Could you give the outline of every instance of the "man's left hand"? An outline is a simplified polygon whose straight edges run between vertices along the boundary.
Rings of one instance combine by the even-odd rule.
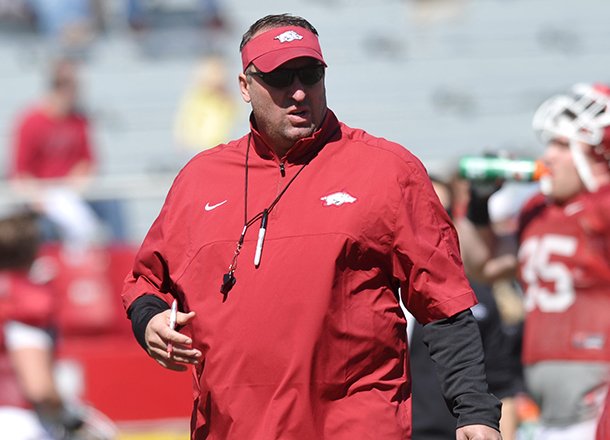
[[[496,430],[492,428],[485,425],[469,425],[458,428],[456,432],[456,440],[502,440],[501,434]]]

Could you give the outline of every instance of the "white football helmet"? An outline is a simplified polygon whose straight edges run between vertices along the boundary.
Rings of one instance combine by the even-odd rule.
[[[570,94],[554,96],[543,103],[536,112],[533,119],[533,128],[541,140],[546,143],[557,137],[564,137],[570,140],[570,149],[578,172],[587,190],[593,192],[597,190],[598,185],[586,160],[581,144],[591,145],[593,154],[606,160],[610,166],[610,87],[600,84],[577,84],[571,88]]]

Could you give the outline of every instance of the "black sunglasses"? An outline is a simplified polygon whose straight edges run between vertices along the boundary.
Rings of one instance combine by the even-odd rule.
[[[285,88],[289,86],[293,83],[295,76],[297,76],[303,85],[310,86],[319,82],[324,76],[325,66],[321,65],[315,65],[294,69],[277,69],[267,73],[255,71],[246,72],[246,74],[256,76],[262,79],[265,84],[275,88]]]

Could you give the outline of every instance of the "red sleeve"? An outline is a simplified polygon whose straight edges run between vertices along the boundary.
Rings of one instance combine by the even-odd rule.
[[[452,316],[476,304],[476,298],[465,276],[459,249],[459,245],[456,231],[434,192],[430,181],[422,165],[414,162],[403,188],[403,196],[397,210],[395,231],[393,268],[395,274],[400,281],[403,300],[408,310],[423,324]]]
[[[168,297],[167,293],[171,290],[172,284],[169,268],[169,263],[165,255],[166,244],[163,233],[166,211],[168,211],[165,206],[151,227],[141,247],[137,253],[133,269],[126,277],[125,283],[122,294],[123,305],[127,311],[132,303],[141,296],[147,294],[152,294],[158,297],[170,305],[172,301],[172,297]]]
[[[126,278],[122,293],[123,304],[126,311],[136,299],[145,294],[152,294],[160,298],[170,306],[176,293],[174,280],[177,272],[185,260],[188,253],[189,245],[188,233],[175,199],[181,197],[188,199],[188,194],[181,194],[182,189],[178,189],[178,182],[182,174],[179,174],[171,188],[159,215],[149,230],[136,256],[133,268]]]
[[[80,117],[81,132],[82,140],[80,144],[81,150],[79,156],[85,161],[95,164],[95,159],[89,133],[90,133],[90,128],[88,120],[84,117]]]
[[[36,155],[35,149],[37,128],[36,119],[33,115],[29,114],[21,117],[15,130],[13,149],[13,156],[10,175],[12,177],[25,173],[31,173],[32,167],[32,161]]]

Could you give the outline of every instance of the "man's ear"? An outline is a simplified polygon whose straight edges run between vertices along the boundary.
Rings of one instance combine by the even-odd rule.
[[[604,157],[596,156],[592,156],[590,162],[590,166],[592,173],[594,177],[597,181],[600,186],[610,183],[610,171],[608,167],[608,162]]]
[[[240,91],[242,98],[246,103],[250,103],[251,100],[249,90],[249,84],[247,76],[243,73],[240,73],[238,77],[239,87],[240,87]]]

